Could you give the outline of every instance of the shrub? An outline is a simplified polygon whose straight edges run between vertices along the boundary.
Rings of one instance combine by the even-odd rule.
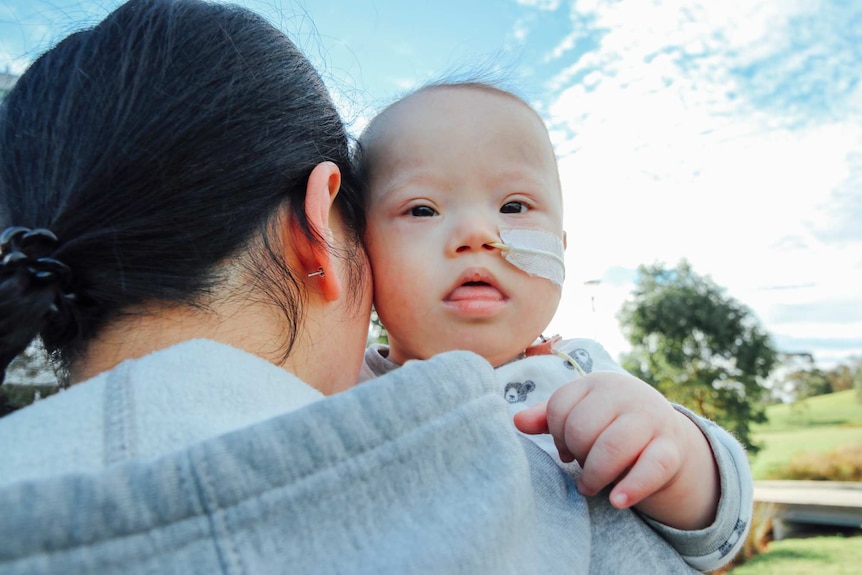
[[[782,479],[806,480],[843,481],[862,482],[862,444],[847,446],[842,446],[826,453],[802,453],[794,456],[786,467],[779,471]]]
[[[53,385],[19,385],[6,383],[0,386],[0,417],[33,403],[37,393],[44,398],[57,392],[59,388]]]

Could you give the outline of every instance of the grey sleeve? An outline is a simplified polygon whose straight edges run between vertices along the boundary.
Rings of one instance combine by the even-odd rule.
[[[753,510],[753,482],[747,457],[743,447],[730,433],[713,422],[697,415],[682,406],[674,405],[676,409],[691,419],[699,428],[708,440],[718,467],[721,486],[720,500],[715,520],[712,525],[700,530],[688,531],[676,529],[646,517],[643,518],[673,546],[677,549],[689,565],[701,571],[712,571],[728,563],[741,549],[750,527]]]

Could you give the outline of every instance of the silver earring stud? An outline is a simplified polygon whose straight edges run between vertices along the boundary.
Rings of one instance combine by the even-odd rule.
[[[306,274],[308,278],[319,276],[321,278],[325,277],[325,275],[324,271],[322,267],[319,267],[317,271]]]

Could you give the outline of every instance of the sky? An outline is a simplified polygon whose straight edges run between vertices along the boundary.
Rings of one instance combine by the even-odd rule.
[[[862,354],[862,1],[848,0],[443,0],[428,2],[396,0],[239,0],[287,32],[318,67],[353,132],[358,133],[376,111],[413,88],[438,78],[484,78],[514,91],[536,108],[548,126],[558,157],[565,207],[567,277],[560,308],[547,332],[598,339],[615,356],[629,349],[616,315],[635,284],[638,266],[659,263],[673,267],[683,258],[749,308],[781,352],[809,352],[825,368]],[[0,70],[19,74],[41,52],[70,32],[95,23],[118,4],[112,0],[0,0]]]

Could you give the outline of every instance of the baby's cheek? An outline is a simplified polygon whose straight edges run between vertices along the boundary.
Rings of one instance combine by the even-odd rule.
[[[526,292],[525,303],[525,311],[521,314],[532,328],[530,331],[540,334],[544,332],[556,313],[561,297],[561,289],[551,282],[537,278],[532,278],[530,289]]]

